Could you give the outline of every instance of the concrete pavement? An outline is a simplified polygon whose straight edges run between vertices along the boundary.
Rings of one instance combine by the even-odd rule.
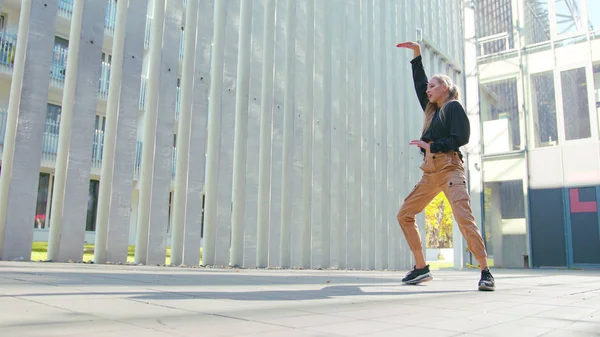
[[[23,336],[263,336],[381,336],[600,336],[600,271],[540,270],[493,270],[498,289],[494,292],[477,292],[478,271],[434,271],[434,281],[417,286],[403,286],[399,281],[406,272],[279,270],[251,270],[44,263],[18,262],[0,262],[0,337]]]

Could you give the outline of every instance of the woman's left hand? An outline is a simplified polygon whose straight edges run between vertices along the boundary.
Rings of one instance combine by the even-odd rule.
[[[408,144],[412,145],[416,145],[419,147],[428,151],[430,150],[430,144],[424,141],[420,140],[413,140]]]

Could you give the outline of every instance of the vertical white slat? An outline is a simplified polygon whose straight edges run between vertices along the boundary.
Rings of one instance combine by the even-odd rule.
[[[153,180],[155,157],[156,128],[158,111],[158,98],[160,82],[160,63],[165,13],[165,4],[166,0],[154,0],[153,7],[153,14],[151,29],[148,69],[148,76],[146,103],[144,114],[142,153],[141,159],[140,178],[138,181],[139,189],[139,204],[135,251],[135,262],[144,264],[147,263],[147,257],[149,249],[149,244],[148,240],[151,220]]]
[[[118,8],[113,47],[112,70],[107,107],[106,128],[104,137],[102,165],[96,227],[95,263],[102,263],[109,261],[115,263],[125,263],[127,259],[130,233],[131,209],[137,210],[137,199],[132,200],[132,196],[138,120],[141,78],[144,51],[143,38],[145,34],[144,22],[147,16],[140,16],[139,12],[146,13],[149,2],[142,0],[131,0],[125,12]],[[116,6],[126,6],[120,3]],[[104,235],[99,234],[103,231]]]
[[[51,212],[53,219],[49,237],[48,260],[65,262],[69,260],[78,261],[82,259],[85,234],[85,223],[87,215],[91,168],[90,151],[92,147],[98,86],[96,81],[100,76],[100,69],[97,64],[100,57],[104,31],[104,22],[106,1],[87,3],[75,0],[69,38],[69,57],[67,63],[65,85],[63,93],[61,117],[55,173],[55,183]]]
[[[346,54],[348,65],[347,73],[348,111],[347,150],[349,157],[347,172],[348,193],[347,198],[347,215],[348,221],[347,242],[347,269],[361,269],[361,221],[362,217],[361,180],[361,165],[362,161],[361,154],[361,93],[362,85],[361,81],[362,71],[362,46],[360,18],[361,18],[361,0],[351,0],[349,4],[348,35],[348,48]]]
[[[281,220],[282,214],[281,210],[282,204],[282,177],[284,110],[284,93],[286,89],[284,87],[286,42],[284,34],[286,18],[285,12],[287,0],[279,0],[276,2],[275,43],[274,66],[273,108],[272,125],[271,156],[271,165],[270,184],[271,188],[270,197],[270,207],[269,246],[269,252],[268,265],[271,267],[279,267],[281,260],[281,230],[282,225]]]
[[[406,51],[405,55],[400,58],[402,66],[402,71],[401,78],[403,90],[403,94],[406,98],[403,103],[403,128],[403,134],[401,148],[403,151],[404,176],[403,174],[402,204],[412,188],[418,181],[418,177],[414,174],[415,170],[413,166],[419,161],[420,157],[419,153],[408,143],[422,130],[414,122],[418,120],[417,115],[421,113],[416,106],[414,96],[415,95],[414,86],[411,86],[412,80],[412,73],[410,61],[412,56],[410,51]],[[403,0],[404,4],[402,12],[403,18],[402,22],[406,22],[406,25],[399,25],[402,29],[402,41],[411,40],[415,38],[416,22],[416,13],[414,4],[407,0]],[[403,235],[403,255],[404,259],[402,268],[407,269],[411,269],[414,258],[406,240]]]
[[[389,115],[394,109],[392,98],[394,93],[391,90],[392,85],[390,76],[393,66],[390,61],[391,53],[396,51],[394,45],[390,40],[391,32],[387,24],[389,20],[389,15],[394,9],[393,2],[383,2],[380,6],[381,20],[380,18],[381,36],[382,70],[381,77],[382,94],[384,98],[383,102],[385,107],[382,112],[381,127],[381,141],[380,145],[381,149],[381,182],[380,187],[381,231],[380,244],[381,264],[380,269],[390,269],[389,253],[391,249],[389,239],[391,235],[389,228],[390,222],[393,218],[389,210],[389,199],[390,181],[388,180],[389,170],[394,169],[387,164],[392,159],[390,146],[391,140],[389,136],[393,131],[390,127],[391,123],[391,119]]]
[[[257,267],[267,267],[268,263],[269,245],[269,233],[270,223],[269,219],[270,205],[270,200],[271,142],[272,132],[273,102],[272,98],[273,92],[273,83],[274,69],[270,66],[274,61],[274,43],[275,13],[276,5],[275,0],[267,0],[264,8],[263,65],[262,79],[260,127],[259,170],[259,183],[257,229]]]
[[[203,220],[203,207],[206,165],[207,125],[208,121],[209,97],[211,78],[210,74],[211,56],[211,45],[213,41],[214,2],[210,0],[200,0],[198,8],[198,25],[196,34],[194,86],[194,95],[192,104],[191,127],[192,131],[190,139],[189,152],[190,156],[189,161],[188,190],[186,209],[186,216],[183,263],[187,265],[199,265]]]
[[[176,101],[176,90],[179,62],[179,50],[182,20],[182,0],[167,0],[165,14],[164,26],[160,63],[160,78],[156,117],[154,131],[148,128],[144,131],[156,132],[154,143],[143,142],[142,162],[147,149],[151,145],[154,158],[153,169],[147,174],[152,174],[150,210],[147,258],[147,264],[164,264],[166,259],[167,229],[169,221],[169,202],[172,177],[173,136]],[[152,138],[144,135],[144,140]],[[154,114],[147,111],[148,117]],[[148,118],[144,121],[148,124]]]
[[[232,201],[233,154],[234,140],[235,107],[238,47],[240,0],[232,0],[227,2],[227,12],[223,73],[222,108],[220,112],[221,123],[218,174],[218,212],[216,234],[216,249],[215,264],[219,266],[227,265],[230,261],[231,227],[232,208],[237,207]]]
[[[317,2],[315,14],[315,79],[314,86],[315,94],[313,154],[312,235],[312,256],[314,268],[328,268],[330,261],[330,184],[329,176],[331,132],[330,134],[331,94],[331,64],[330,21],[328,17],[328,7],[330,2]]]
[[[392,4],[392,8],[388,13],[388,28],[390,36],[388,43],[388,48],[393,48],[388,59],[390,71],[388,71],[388,84],[391,91],[390,95],[392,98],[392,107],[389,111],[388,156],[389,202],[389,210],[388,214],[389,220],[389,259],[390,269],[397,270],[401,268],[402,254],[401,249],[402,243],[401,239],[402,233],[399,227],[396,216],[400,206],[401,200],[401,183],[400,178],[403,171],[400,154],[401,148],[401,137],[400,116],[403,112],[401,106],[400,83],[403,79],[400,76],[400,69],[402,66],[399,62],[401,50],[396,50],[393,46],[402,41],[401,37],[398,33],[399,18],[401,7],[399,1],[395,0]]]
[[[232,194],[233,192],[232,225],[231,256],[230,265],[235,266],[243,266],[243,259],[245,196],[246,192],[245,187],[246,153],[247,129],[248,120],[250,68],[253,0],[241,0],[240,14],[241,18],[238,47],[239,53],[237,68],[237,81],[236,104],[234,148],[234,157],[233,162],[234,172]]]
[[[303,150],[302,206],[302,223],[301,246],[302,252],[301,267],[308,268],[312,266],[311,262],[312,252],[312,229],[313,225],[312,216],[312,199],[313,175],[312,177],[313,165],[312,153],[313,139],[314,103],[314,75],[315,67],[314,63],[315,55],[314,27],[315,23],[315,0],[307,0],[306,13],[307,30],[306,33],[306,48],[305,52],[306,58],[306,80],[305,84],[306,88],[306,111],[303,122],[304,127]]]
[[[303,178],[306,171],[303,159],[303,146],[305,140],[308,136],[305,129],[305,122],[308,114],[307,110],[306,79],[307,75],[305,71],[307,68],[306,42],[307,38],[307,0],[296,1],[294,35],[295,33],[295,53],[294,78],[295,82],[294,111],[294,123],[292,151],[292,175],[291,180],[292,184],[290,201],[291,205],[291,266],[296,268],[301,266],[303,250],[302,243],[302,233],[305,225],[303,215]]]
[[[294,198],[295,190],[301,187],[299,184],[294,185],[293,180],[301,177],[295,174],[294,165],[294,141],[295,127],[294,123],[295,107],[295,92],[296,38],[296,2],[292,0],[288,0],[286,4],[285,40],[286,44],[285,59],[284,94],[283,152],[282,183],[283,184],[281,193],[282,197],[281,224],[281,241],[280,245],[281,253],[281,260],[280,265],[283,269],[291,267],[292,263],[291,257],[292,253],[292,226],[300,223],[298,222],[294,223],[292,211],[292,202],[299,198]]]
[[[177,127],[176,166],[175,179],[173,195],[173,216],[171,235],[171,264],[180,266],[183,262],[183,247],[185,233],[186,213],[185,211],[188,193],[189,157],[191,126],[191,112],[193,96],[193,83],[195,71],[196,42],[198,6],[198,0],[188,0],[185,10],[185,24],[183,33],[184,37],[182,42],[184,47],[183,55],[181,83],[181,101]]]
[[[363,49],[362,55],[364,63],[362,81],[362,125],[361,124],[362,142],[361,152],[362,162],[361,182],[362,188],[361,210],[362,258],[362,269],[374,269],[374,250],[375,250],[373,237],[374,215],[374,200],[373,196],[374,188],[374,155],[375,149],[373,141],[374,113],[374,57],[373,53],[374,47],[373,40],[374,36],[373,27],[373,0],[362,0],[364,6],[361,10],[362,17]]]
[[[42,144],[48,93],[49,71],[51,64],[57,10],[58,6],[57,0],[39,1],[24,0],[21,5],[15,62],[11,86],[6,129],[2,159],[2,173],[0,177],[0,258],[4,260],[19,258],[29,260],[31,255],[31,245],[33,237],[33,222],[38,189],[39,171],[42,155]]]
[[[210,78],[211,78],[209,100],[209,108],[207,130],[207,142],[205,188],[205,206],[202,265],[214,265],[216,262],[216,253],[218,221],[218,188],[220,149],[222,93],[224,73],[223,75],[224,58],[227,7],[227,2],[223,1],[216,1],[215,6],[214,30],[211,55]]]
[[[374,13],[374,55],[375,65],[374,84],[375,92],[374,127],[373,142],[375,150],[374,193],[374,203],[375,214],[373,226],[374,242],[375,269],[381,270],[387,267],[387,259],[385,259],[387,247],[387,241],[383,240],[388,236],[384,232],[384,224],[385,220],[384,215],[386,207],[384,205],[384,193],[385,189],[384,178],[386,171],[385,155],[384,150],[386,133],[385,124],[385,114],[388,108],[385,86],[385,73],[386,69],[384,45],[385,45],[385,30],[384,21],[385,2],[375,2]]]
[[[346,35],[347,5],[345,1],[339,0],[332,3],[336,11],[330,14],[332,18],[332,56],[333,60],[332,71],[332,105],[333,103],[331,122],[331,200],[331,239],[332,265],[340,269],[344,269],[346,265],[346,151],[346,135],[347,129],[346,125],[347,113],[346,88],[346,69],[347,65],[346,56]]]
[[[247,268],[253,268],[257,266],[257,228],[259,181],[259,156],[255,155],[260,152],[260,124],[261,106],[260,102],[262,82],[261,78],[263,57],[264,13],[264,1],[255,1],[253,11],[251,74],[250,83],[250,107],[248,121],[247,152],[249,154],[246,159],[246,194],[244,224],[244,257],[243,266]]]

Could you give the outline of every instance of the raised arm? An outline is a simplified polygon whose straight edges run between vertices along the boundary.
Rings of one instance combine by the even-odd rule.
[[[410,42],[404,42],[397,45],[398,48],[405,48],[413,50],[413,59],[411,60],[413,79],[415,89],[420,105],[424,111],[429,102],[428,97],[426,91],[427,91],[428,79],[425,73],[422,61],[420,46],[418,43]]]
[[[422,57],[419,55],[411,61],[412,66],[413,80],[416,93],[422,108],[424,111],[429,101],[427,93],[428,79],[425,73],[424,68],[422,62]]]

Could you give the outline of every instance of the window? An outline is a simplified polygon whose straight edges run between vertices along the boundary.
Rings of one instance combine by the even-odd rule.
[[[526,0],[525,3],[526,20],[525,24],[526,28],[525,33],[526,45],[549,41],[551,37],[550,26],[549,5],[548,0]]]
[[[483,232],[488,253],[488,259],[492,261],[494,267],[523,267],[523,255],[528,255],[527,248],[527,228],[525,216],[525,210],[523,186],[523,180],[509,180],[511,181],[491,182],[484,182],[484,224]],[[492,162],[488,163],[484,162],[484,165],[496,165]]]
[[[588,29],[591,31],[600,31],[600,2],[596,0],[588,0],[587,2],[588,24]]]
[[[6,28],[6,13],[5,15],[4,13],[0,15],[0,30],[4,31]]]
[[[512,7],[511,0],[481,0],[477,2],[477,27],[479,38],[478,56],[496,53],[508,50],[514,48],[513,28]]]
[[[536,147],[557,145],[558,136],[557,129],[557,122],[555,96],[555,88],[554,84],[553,71],[548,71],[541,73],[531,75],[532,96],[532,109],[535,132],[535,145]]]
[[[587,138],[591,137],[590,121],[589,116],[589,109],[585,68],[578,68],[561,72],[561,82],[564,120],[565,126],[565,139],[570,140]]]
[[[95,231],[96,218],[99,187],[99,180],[90,180],[89,189],[87,210],[86,231]]]
[[[555,10],[556,32],[557,35],[561,35],[571,33],[578,32],[583,30],[583,25],[581,9],[582,9],[581,0],[555,0]]]
[[[593,65],[593,69],[594,89],[594,94],[595,100],[594,98],[596,109],[597,114],[600,118],[600,63],[598,63]]]
[[[61,37],[55,36],[55,44],[52,59],[51,78],[60,81],[64,81],[67,63],[68,45],[69,41]]]
[[[42,229],[49,228],[49,223],[46,218],[46,211],[48,204],[48,199],[50,191],[50,175],[47,173],[40,173],[39,178],[37,200],[36,207],[36,211],[34,219],[34,228],[38,229]]]
[[[496,82],[484,84],[480,85],[480,108],[483,127],[483,147],[486,154],[507,152],[521,149],[521,143],[519,113],[517,93],[517,80],[513,78]]]
[[[45,128],[44,132],[58,135],[59,131],[61,116],[61,106],[53,104],[47,103],[47,110]]]

